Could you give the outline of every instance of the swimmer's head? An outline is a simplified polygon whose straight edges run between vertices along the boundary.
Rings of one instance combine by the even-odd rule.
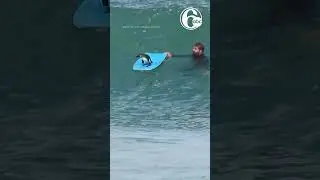
[[[204,54],[204,49],[205,49],[203,44],[199,42],[198,42],[196,43],[195,43],[192,49],[192,52],[193,56],[200,57],[198,56],[203,56]]]

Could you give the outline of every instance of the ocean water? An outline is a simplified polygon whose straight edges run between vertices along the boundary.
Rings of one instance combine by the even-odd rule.
[[[165,51],[181,54],[191,54],[192,45],[198,41],[204,42],[209,56],[210,41],[209,0],[198,7],[202,13],[204,23],[198,30],[192,31],[185,30],[180,24],[179,15],[184,8],[191,6],[193,2],[171,1],[112,1],[110,23],[111,52],[110,73],[111,77],[110,104],[110,126],[111,132],[110,155],[111,179],[117,180],[136,179],[158,180],[163,179],[187,179],[193,180],[210,178],[210,82],[210,71],[192,68],[192,60],[188,59],[173,58],[151,73],[136,72],[132,71],[132,66],[135,61],[135,54],[142,52]]]

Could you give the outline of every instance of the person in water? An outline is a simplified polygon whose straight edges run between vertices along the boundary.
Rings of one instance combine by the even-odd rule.
[[[168,59],[175,58],[192,58],[195,63],[195,66],[199,66],[207,68],[205,69],[210,69],[209,58],[204,54],[205,48],[205,47],[202,42],[198,42],[194,44],[192,48],[192,54],[173,54],[169,52],[166,52],[167,55],[165,60],[167,61]],[[140,53],[135,57],[140,58],[141,58],[143,64],[147,65],[147,66],[151,65],[152,61],[149,55],[141,53]]]
[[[192,57],[193,61],[197,64],[195,65],[203,65],[207,66],[208,69],[209,67],[209,58],[204,54],[205,48],[205,47],[202,42],[198,42],[194,44],[192,48],[192,54],[182,55],[177,54],[173,54],[169,52],[166,52],[167,54],[166,60],[173,58]]]

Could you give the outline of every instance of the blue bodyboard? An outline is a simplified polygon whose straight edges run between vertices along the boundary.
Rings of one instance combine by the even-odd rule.
[[[141,58],[138,58],[134,64],[133,66],[133,70],[138,71],[148,71],[153,70],[160,66],[165,60],[167,55],[166,53],[144,53],[150,56],[152,63],[150,65],[146,65],[142,63]]]
[[[110,13],[106,12],[106,7],[102,4],[101,0],[84,0],[82,3],[75,12],[73,18],[73,24],[79,28],[105,28],[109,27],[110,19]]]

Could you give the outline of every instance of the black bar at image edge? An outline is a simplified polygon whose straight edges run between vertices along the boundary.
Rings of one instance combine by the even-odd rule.
[[[211,46],[211,53],[214,57],[211,62],[211,120],[210,124],[211,136],[210,140],[211,150],[210,160],[211,178],[216,180],[233,179],[241,180],[252,179],[266,180],[277,179],[319,179],[319,144],[318,131],[320,125],[319,116],[319,80],[320,74],[318,70],[320,53],[320,30],[319,21],[320,3],[314,0],[306,1],[300,0],[264,1],[231,1],[211,1],[210,8],[211,32],[210,36]]]

